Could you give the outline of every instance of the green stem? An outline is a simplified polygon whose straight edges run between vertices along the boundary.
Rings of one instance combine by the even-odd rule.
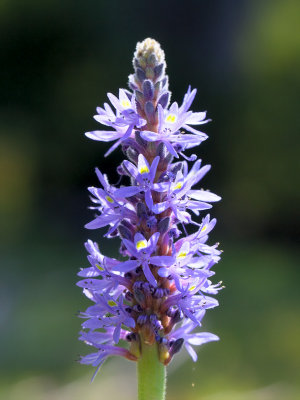
[[[138,382],[138,400],[165,400],[166,382],[166,367],[159,361],[157,344],[156,343],[151,346],[143,343],[142,348],[142,353],[141,357],[138,362],[137,368]]]

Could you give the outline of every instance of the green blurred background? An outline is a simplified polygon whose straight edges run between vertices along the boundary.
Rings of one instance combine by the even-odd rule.
[[[138,1],[0,0],[1,86],[0,109],[1,250],[0,309],[0,399],[16,400],[135,399],[135,364],[120,360],[108,360],[92,386],[90,382],[93,369],[74,362],[78,354],[85,354],[88,349],[76,340],[80,324],[74,313],[88,305],[75,283],[78,269],[87,264],[83,242],[89,237],[102,243],[102,248],[111,256],[117,251],[117,241],[103,243],[101,233],[85,231],[83,225],[92,218],[86,186],[97,184],[93,167],[98,166],[115,181],[117,177],[113,170],[122,156],[119,150],[105,160],[103,155],[107,145],[88,140],[82,133],[99,127],[92,119],[96,107],[106,101],[106,91],[117,92],[119,87],[126,87],[127,77],[132,71],[131,61],[136,42],[149,36],[158,39],[166,53],[173,100],[181,101],[188,84],[199,89],[193,110],[207,110],[212,122],[204,128],[211,138],[197,149],[199,157],[214,166],[202,185],[223,196],[223,202],[214,206],[213,213],[219,221],[210,242],[220,241],[224,252],[222,261],[217,267],[216,280],[223,280],[227,288],[219,295],[220,307],[208,313],[203,328],[219,335],[222,341],[205,345],[199,351],[199,360],[195,365],[183,352],[174,359],[169,369],[168,399],[235,400],[300,399],[299,252],[297,248],[297,224],[299,220],[298,162],[299,157],[297,125],[300,83],[300,3],[295,0]]]

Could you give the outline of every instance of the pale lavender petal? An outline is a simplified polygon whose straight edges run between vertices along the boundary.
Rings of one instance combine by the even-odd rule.
[[[104,155],[104,157],[106,157],[114,151],[119,145],[123,141],[124,141],[130,137],[133,127],[134,126],[130,125],[122,138],[120,139],[112,146],[110,148]]]
[[[150,170],[150,177],[152,182],[153,182],[156,172],[158,164],[159,164],[160,158],[158,155],[157,157],[155,157],[151,165]]]
[[[169,207],[169,203],[167,202],[163,202],[161,203],[157,203],[153,205],[152,210],[155,214],[159,214],[166,210]]]
[[[193,348],[187,343],[185,343],[186,350],[187,350],[194,362],[198,361],[197,360],[197,354]]]
[[[164,277],[168,277],[170,275],[170,271],[166,268],[162,267],[163,268],[159,268],[158,273],[159,276]]]
[[[132,177],[136,179],[139,173],[138,170],[135,165],[134,165],[130,162],[126,160],[124,162],[125,169],[126,168],[131,175]]]
[[[206,202],[213,202],[221,200],[221,199],[222,198],[217,195],[208,191],[202,190],[191,190],[188,194],[188,196],[193,198],[194,199]]]
[[[100,275],[100,271],[96,268],[92,267],[88,267],[90,268],[85,268],[79,271],[77,275],[81,277],[87,277],[91,278],[92,277],[96,277]]]
[[[131,254],[134,255],[137,253],[137,250],[134,244],[130,241],[126,239],[123,239],[123,242],[126,247]]]
[[[188,338],[188,342],[192,345],[201,345],[208,342],[213,341],[218,341],[219,339],[219,337],[211,333],[207,332],[200,332],[190,336],[189,340]]]
[[[140,187],[136,186],[131,186],[129,187],[123,187],[119,189],[118,189],[114,192],[114,196],[117,198],[125,198],[133,196],[138,193],[142,190]]]
[[[149,283],[155,287],[157,286],[157,282],[151,271],[149,266],[148,263],[143,263],[143,271]]]
[[[197,113],[192,113],[186,120],[186,124],[195,124],[195,125],[199,124],[203,124],[209,121],[210,120],[205,120],[206,116],[206,112],[195,112]]]
[[[119,342],[120,335],[121,329],[121,324],[118,324],[115,329],[113,335],[113,339],[116,344]]]
[[[163,140],[163,142],[167,148],[170,153],[175,157],[177,158],[179,157],[173,146],[172,147],[171,143],[166,140]]]
[[[103,284],[103,280],[95,279],[85,279],[78,282],[77,281],[77,286],[84,288],[93,290],[102,289],[104,282]]]
[[[121,262],[117,265],[112,268],[115,271],[119,271],[125,273],[131,271],[139,266],[139,261],[135,260],[128,260],[124,262]]]
[[[105,226],[117,220],[118,218],[118,216],[114,215],[103,215],[105,216],[100,216],[85,225],[86,230],[87,229],[97,229]]]
[[[86,132],[85,135],[89,138],[94,140],[107,142],[110,141],[115,140],[123,136],[123,133],[115,131],[93,131],[91,132]]]
[[[151,236],[149,240],[149,245],[150,243],[151,248],[155,248],[157,243],[160,236],[160,234],[161,233],[157,232],[155,233]]]
[[[208,135],[203,132],[200,131],[193,128],[188,125],[183,125],[183,128],[192,133],[201,137],[203,139],[201,140],[206,140],[208,137]]]
[[[153,200],[152,198],[151,189],[145,191],[145,201],[147,205],[147,206],[151,211],[153,207]]]
[[[160,136],[156,133],[151,131],[141,131],[140,134],[143,139],[147,141],[154,142],[160,140]]]
[[[200,202],[195,200],[195,201],[190,200],[188,203],[188,208],[191,210],[204,210],[212,208],[213,207],[209,204],[204,202]]]
[[[150,172],[150,166],[147,160],[144,156],[145,155],[139,154],[138,159],[138,170],[140,173],[144,173],[140,171],[149,171],[145,173],[148,173]]]
[[[173,264],[174,262],[174,257],[170,256],[154,256],[150,258],[151,265],[152,264],[158,266],[164,267],[165,266],[169,266]]]
[[[118,98],[114,95],[112,93],[108,93],[107,95],[110,101],[117,110],[121,111],[122,109],[121,105],[120,107],[120,102]]]
[[[97,353],[91,353],[85,356],[80,358],[80,363],[83,364],[92,364],[98,360],[99,358],[99,352],[95,352]]]

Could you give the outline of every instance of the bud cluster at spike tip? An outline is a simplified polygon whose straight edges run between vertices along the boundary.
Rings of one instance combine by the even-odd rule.
[[[189,110],[197,91],[189,87],[180,106],[175,102],[170,104],[170,95],[164,52],[155,40],[149,38],[138,44],[133,58],[134,74],[129,76],[129,90],[120,89],[118,97],[108,92],[109,103],[97,108],[95,120],[106,126],[107,130],[87,132],[86,136],[95,140],[115,143],[107,150],[106,157],[120,145],[127,158],[116,168],[123,184],[119,187],[110,184],[106,176],[96,169],[100,187],[89,187],[96,214],[95,218],[85,226],[89,229],[107,228],[106,238],[119,237],[121,241],[120,252],[122,260],[108,257],[102,254],[97,244],[88,239],[86,244],[89,266],[81,270],[78,275],[82,278],[77,284],[94,304],[78,315],[84,319],[79,339],[96,348],[95,352],[81,358],[79,362],[97,367],[96,373],[108,356],[119,355],[136,362],[141,355],[142,343],[157,345],[159,360],[166,366],[183,345],[195,362],[198,357],[193,347],[211,341],[219,340],[216,335],[198,330],[207,308],[215,308],[219,303],[213,296],[222,288],[221,282],[214,284],[210,280],[214,273],[211,268],[219,261],[221,252],[216,245],[207,245],[208,235],[217,222],[208,215],[202,215],[203,211],[212,208],[211,203],[221,199],[215,193],[194,187],[210,169],[209,165],[202,165],[195,155],[187,156],[184,151],[200,144],[208,136],[193,127],[208,122],[205,112],[193,112]],[[193,233],[187,234],[186,224],[194,226]]]

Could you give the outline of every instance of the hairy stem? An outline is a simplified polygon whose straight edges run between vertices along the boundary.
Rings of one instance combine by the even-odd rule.
[[[138,400],[165,400],[166,382],[166,367],[159,361],[157,344],[149,345],[142,343],[142,355],[138,362],[137,368],[138,382]]]

